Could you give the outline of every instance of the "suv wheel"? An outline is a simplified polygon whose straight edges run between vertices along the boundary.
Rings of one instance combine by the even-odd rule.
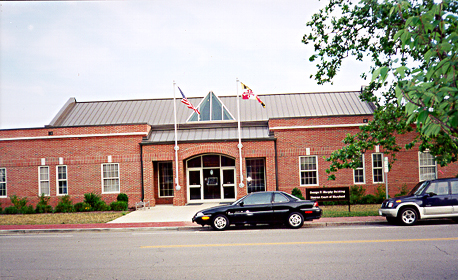
[[[403,208],[398,215],[398,219],[401,224],[404,225],[408,226],[413,225],[417,222],[418,218],[418,214],[417,214],[416,210],[410,207],[406,207],[408,208]]]

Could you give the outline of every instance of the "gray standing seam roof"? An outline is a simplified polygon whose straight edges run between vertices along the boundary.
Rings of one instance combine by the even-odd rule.
[[[266,105],[265,109],[255,100],[240,100],[240,117],[242,122],[253,121],[267,121],[274,118],[314,117],[356,115],[371,115],[374,111],[373,104],[359,100],[360,91],[349,92],[309,93],[283,94],[259,95]],[[48,126],[53,127],[83,126],[102,125],[133,124],[146,123],[153,126],[168,125],[174,125],[174,117],[173,98],[165,99],[126,100],[112,101],[78,102],[72,97]],[[189,109],[177,99],[177,124],[184,124],[193,111]],[[237,96],[221,96],[220,99],[232,115],[237,119]],[[203,97],[193,97],[188,99],[195,107],[199,104]]]
[[[268,120],[276,118],[318,117],[333,116],[366,115],[372,115],[375,108],[373,104],[359,100],[360,91],[349,92],[309,93],[258,95],[266,105],[265,109],[255,100],[240,100],[240,122],[245,123],[241,132],[242,139],[274,139],[269,135]],[[153,128],[148,138],[142,143],[166,143],[174,141],[174,113],[173,98],[164,99],[127,100],[88,102],[76,102],[75,98],[70,99],[47,127],[90,126],[128,124],[149,124]],[[218,97],[235,119],[231,121],[207,122],[186,122],[193,112],[181,103],[181,99],[176,99],[177,112],[178,140],[187,142],[200,141],[236,141],[238,137],[238,130],[235,124],[237,120],[237,96],[222,96]],[[204,97],[198,98],[187,98],[194,106],[198,106]]]

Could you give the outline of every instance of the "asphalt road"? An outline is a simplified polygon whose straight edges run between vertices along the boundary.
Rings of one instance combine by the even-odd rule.
[[[401,227],[384,224],[369,226],[359,226],[291,229],[279,228],[250,227],[215,233],[208,228],[179,231],[173,230],[153,231],[147,230],[119,232],[85,232],[0,235],[0,279],[242,279],[440,279],[458,279],[458,223],[433,223],[409,227]]]

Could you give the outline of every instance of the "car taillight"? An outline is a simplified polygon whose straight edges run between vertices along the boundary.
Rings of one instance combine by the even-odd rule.
[[[318,201],[315,201],[314,206],[314,207],[318,207],[319,206]]]

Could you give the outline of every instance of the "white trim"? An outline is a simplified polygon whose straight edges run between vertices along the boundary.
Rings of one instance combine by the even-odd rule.
[[[50,176],[50,170],[49,166],[38,166],[38,180],[39,186],[38,191],[39,189],[38,196],[41,196],[43,193],[41,189],[41,186],[42,182],[48,182],[49,193],[44,195],[46,196],[50,196],[51,194]],[[47,175],[48,179],[46,180],[42,180],[41,177],[41,168],[47,168]]]
[[[25,140],[33,140],[52,139],[79,138],[98,137],[102,137],[123,136],[129,136],[140,135],[147,136],[148,134],[144,132],[133,132],[131,133],[123,133],[101,134],[90,134],[70,135],[48,136],[25,137],[9,138],[0,138],[0,141],[6,141]]]
[[[357,185],[366,184],[366,178],[365,161],[365,157],[363,153],[361,156],[362,166],[363,167],[359,168],[353,170],[353,174],[354,184]],[[358,170],[362,170],[363,172],[363,182],[356,182],[355,170],[356,171]]]
[[[63,165],[61,164],[56,166],[56,195],[59,196],[63,196],[68,195],[68,169],[67,165]],[[67,193],[63,194],[59,193],[59,182],[61,181],[65,181],[66,183]],[[65,171],[66,179],[64,180],[59,180],[59,167],[65,167]]]
[[[120,164],[118,163],[102,163],[101,166],[101,182],[102,194],[109,194],[120,193],[121,187],[120,180],[121,175],[120,172]],[[119,189],[118,191],[106,192],[104,190],[104,179],[112,179],[115,177],[111,178],[104,178],[103,173],[103,169],[104,165],[116,165],[117,167],[117,169],[118,177],[116,177],[118,180]]]
[[[319,186],[319,177],[318,156],[314,155],[309,155],[305,156],[299,156],[299,185],[302,186]],[[301,170],[301,158],[306,158],[309,157],[313,157],[315,158],[316,166],[316,171],[315,169],[316,175],[316,184],[302,184],[302,178],[301,173],[304,171],[304,172],[308,171],[312,171],[314,170]]]
[[[383,165],[384,163],[384,154],[382,153],[373,153],[372,152],[371,157],[372,179],[372,183],[375,184],[384,183],[385,179],[385,174]],[[375,154],[380,154],[381,156],[381,160],[382,166],[380,168],[376,168],[382,170],[382,181],[380,182],[374,182],[374,155],[377,155]]]
[[[421,172],[421,167],[434,167],[429,165],[427,166],[422,166],[421,163],[421,154],[426,154],[426,153],[430,154],[428,150],[424,152],[418,151],[418,171],[419,171],[418,175],[419,177],[419,181],[423,181],[428,179],[422,179]],[[435,170],[435,178],[433,179],[437,179],[437,163],[435,159],[434,158],[435,166],[434,164]]]
[[[298,129],[306,129],[325,128],[330,128],[349,127],[355,127],[366,126],[369,124],[365,123],[362,123],[358,124],[346,124],[326,125],[321,125],[301,126],[283,126],[271,127],[270,130],[279,130]]]
[[[7,170],[6,168],[0,168],[0,170],[3,169],[4,169],[5,173],[5,180],[4,182],[0,182],[0,183],[4,183],[5,185],[5,196],[1,196],[0,194],[0,198],[6,198],[8,197],[7,194]]]

